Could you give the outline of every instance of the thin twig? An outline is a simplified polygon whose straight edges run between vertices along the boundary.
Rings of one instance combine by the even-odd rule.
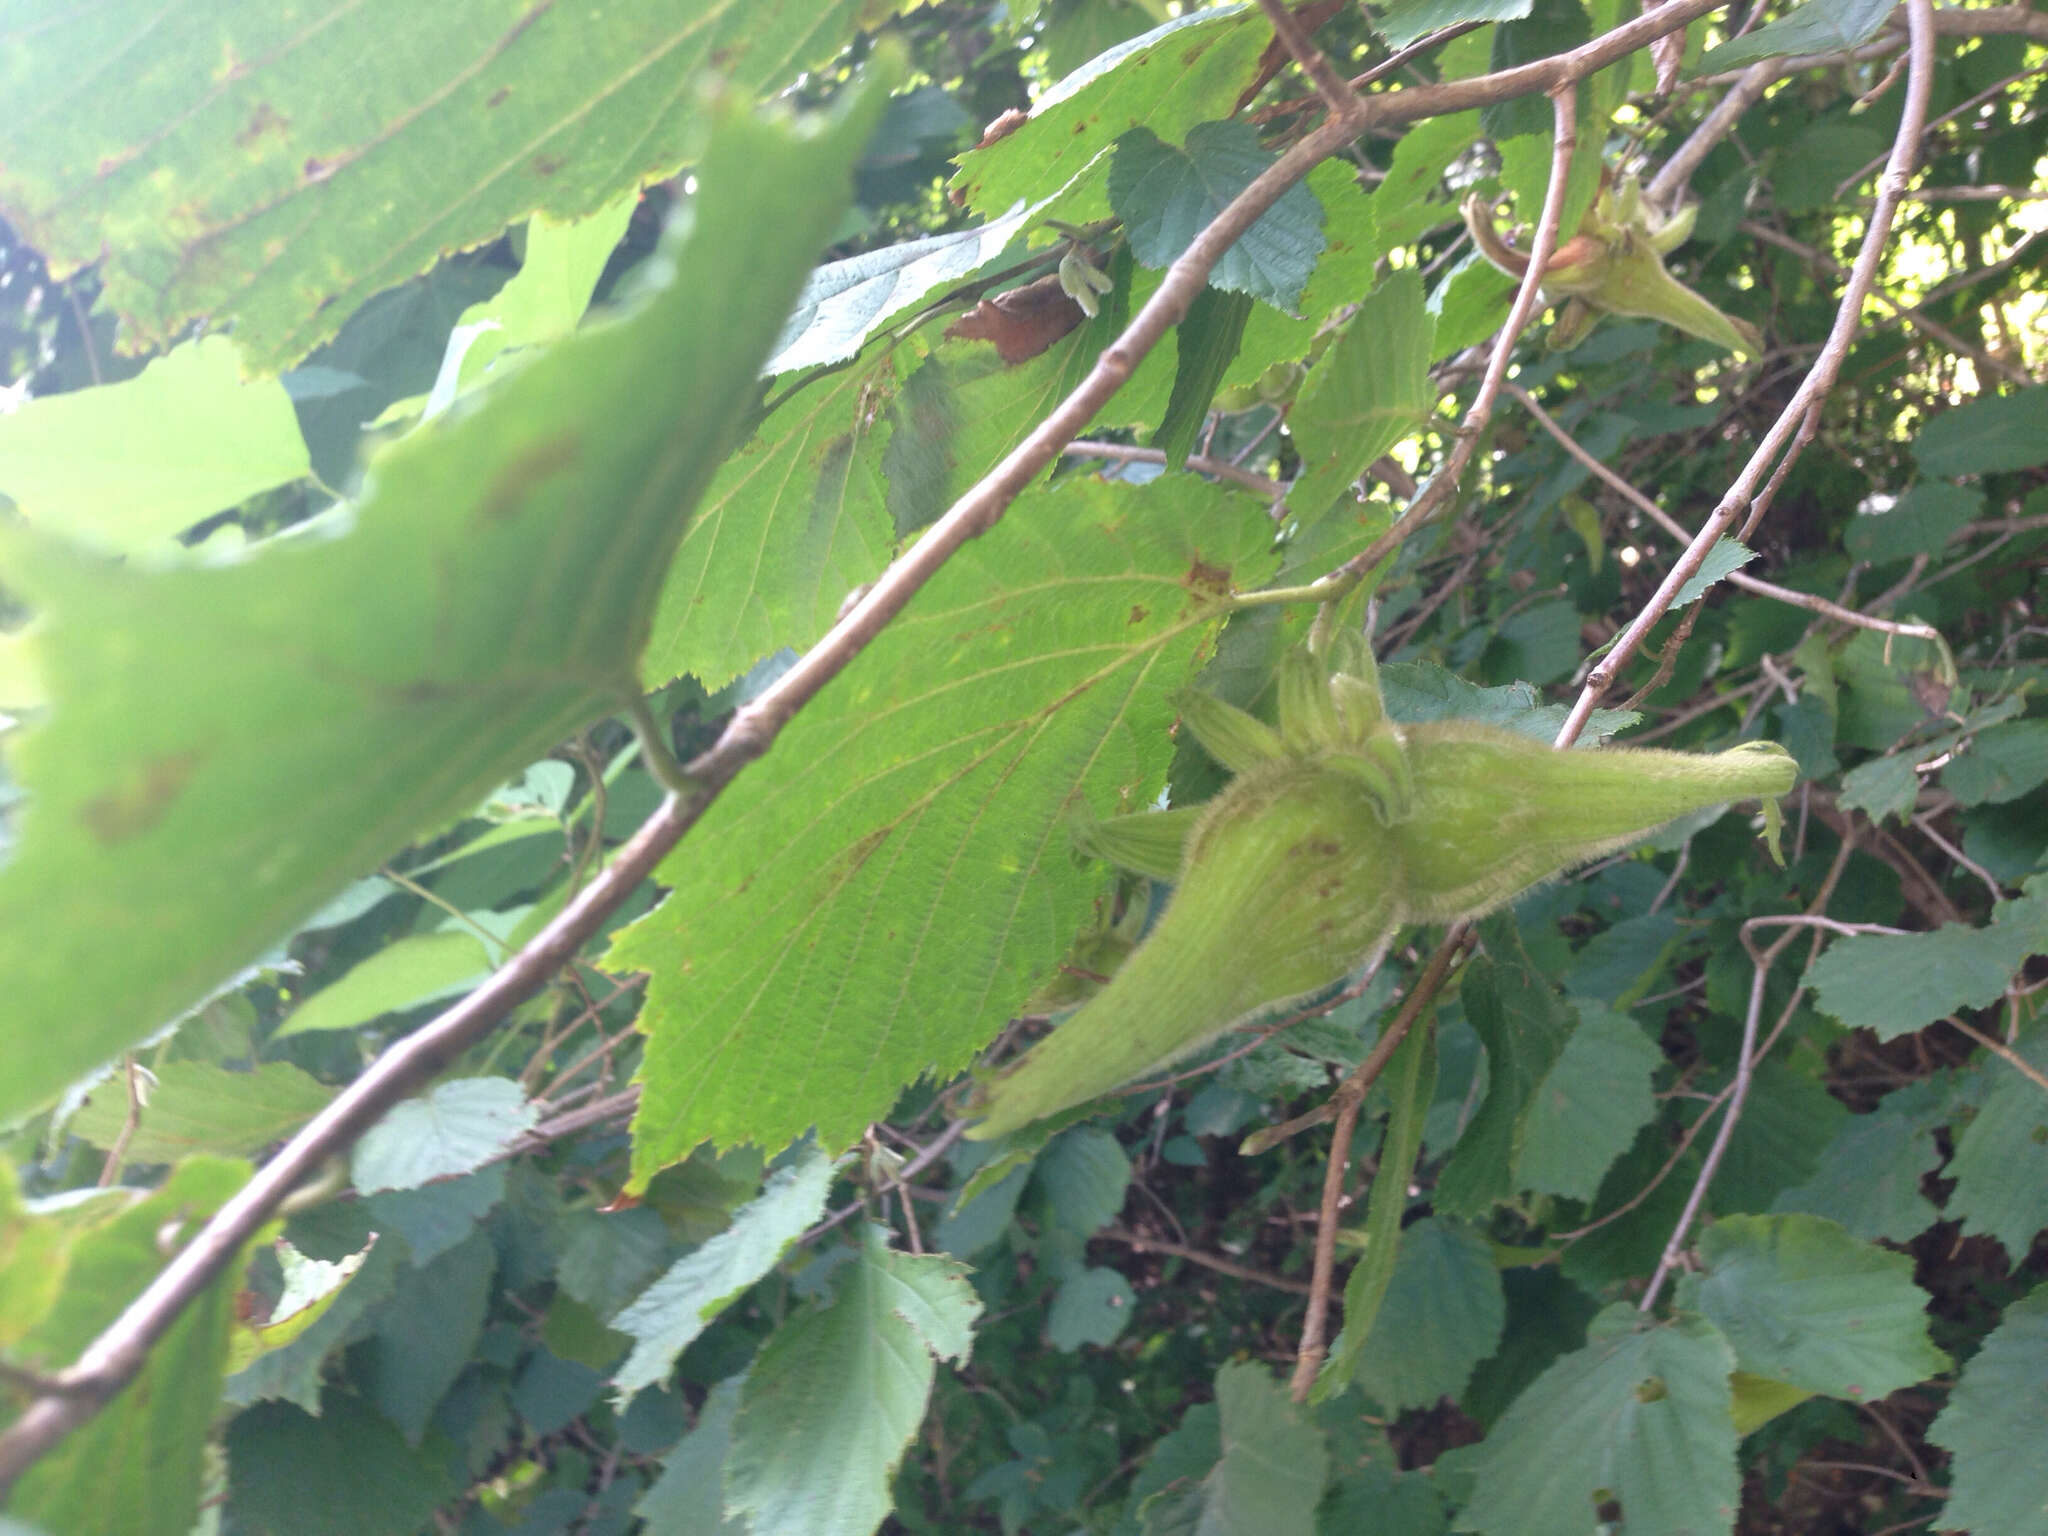
[[[1572,457],[1681,543],[1693,537],[1675,518],[1631,483],[1582,447],[1520,384],[1510,382],[1505,388]],[[1933,626],[1880,619],[1835,604],[1817,595],[1783,587],[1737,569],[1724,578],[1734,587],[1853,626],[1940,643],[1942,636]]]
[[[1837,380],[1850,344],[1860,328],[1863,302],[1872,289],[1907,181],[1918,158],[1919,135],[1926,118],[1934,66],[1932,9],[1929,0],[1907,0],[1910,34],[1911,75],[1890,161],[1879,183],[1880,192],[1828,337],[1809,373],[1692,542],[1671,567],[1657,591],[1589,675],[1556,739],[1558,746],[1570,746],[1627,663],[1720,538],[1748,506],[1781,454],[1789,459],[1797,451],[1794,439]]]
[[[1361,104],[1353,89],[1309,36],[1285,0],[1258,0],[1276,36],[1308,77],[1333,118],[1348,119],[1360,110]]]
[[[126,1110],[123,1122],[107,1155],[97,1182],[99,1188],[108,1188],[116,1184],[126,1153],[139,1124],[142,1106],[138,1074],[141,1070],[130,1053],[123,1053],[121,1072],[126,1090]]]
[[[1274,1274],[1218,1256],[1188,1245],[1148,1236],[1116,1227],[1106,1227],[1091,1234],[1091,1240],[1100,1239],[1122,1242],[1142,1252],[1152,1251],[1184,1259],[1223,1274],[1274,1289],[1304,1296],[1310,1293],[1310,1284]]]
[[[2002,1041],[1979,1030],[1959,1017],[1951,1016],[1945,1021],[1976,1043],[1992,1053],[2044,1091],[2048,1093],[2048,1076]]]
[[[1188,454],[1184,462],[1189,470],[1232,482],[1271,502],[1277,501],[1287,490],[1286,484],[1246,469],[1235,463],[1201,454]],[[1062,456],[1127,463],[1166,464],[1167,456],[1163,449],[1083,439],[1075,441],[1062,450]]]

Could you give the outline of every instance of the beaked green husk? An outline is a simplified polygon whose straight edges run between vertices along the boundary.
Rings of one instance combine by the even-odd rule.
[[[1796,782],[1792,759],[1773,743],[1751,743],[1711,756],[1642,749],[1558,750],[1514,732],[1463,720],[1397,727],[1383,715],[1370,654],[1353,645],[1333,668],[1298,652],[1282,664],[1278,730],[1210,697],[1191,698],[1182,718],[1237,776],[1191,823],[1183,812],[1122,832],[1109,822],[1083,840],[1113,857],[1120,844],[1142,850],[1144,866],[1158,871],[1177,831],[1186,837],[1173,899],[1153,930],[1098,993],[1015,1066],[984,1085],[973,1108],[984,1117],[969,1136],[992,1138],[1115,1090],[1194,1051],[1231,1028],[1330,986],[1379,954],[1404,922],[1451,922],[1483,915],[1544,880],[1623,846],[1681,815],[1738,799],[1776,800]]]

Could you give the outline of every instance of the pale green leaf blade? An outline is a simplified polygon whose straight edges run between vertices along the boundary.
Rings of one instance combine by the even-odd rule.
[[[391,1301],[378,1311],[375,1330],[364,1345],[360,1378],[371,1402],[402,1431],[409,1445],[418,1446],[434,1410],[465,1366],[483,1331],[496,1269],[496,1249],[487,1235],[475,1232],[430,1262],[402,1269]]]
[[[1914,807],[1920,787],[1912,756],[1900,754],[1871,759],[1858,765],[1843,776],[1839,802],[1844,809],[1864,810],[1874,824],[1889,818],[1903,821]]]
[[[408,1008],[488,976],[491,964],[482,939],[466,929],[447,930],[409,935],[379,949],[331,983],[310,996],[287,1016],[271,1038],[357,1027],[390,1012]]]
[[[1928,1338],[1927,1294],[1913,1283],[1913,1258],[1857,1240],[1837,1224],[1812,1215],[1723,1216],[1702,1232],[1698,1246],[1704,1272],[1685,1277],[1683,1304],[1699,1310],[1721,1330],[1735,1351],[1738,1369],[1812,1392],[1870,1402],[1948,1369],[1949,1360]]]
[[[1462,23],[1517,20],[1529,16],[1534,0],[1393,0],[1374,15],[1374,26],[1392,50],[1405,48],[1432,32]]]
[[[829,628],[845,598],[885,566],[895,543],[881,465],[891,434],[890,408],[899,385],[898,358],[887,350],[875,360],[814,381],[781,406],[719,469],[677,551],[662,592],[641,674],[652,685],[690,672],[708,688],[718,689],[779,646],[806,647]]]
[[[1723,536],[1710,548],[1698,569],[1681,587],[1671,604],[1674,609],[1685,606],[1699,599],[1713,585],[1756,558],[1756,552],[1732,537]]]
[[[833,1176],[833,1161],[812,1147],[771,1175],[760,1195],[733,1215],[731,1226],[680,1260],[610,1320],[613,1327],[635,1339],[632,1350],[613,1378],[622,1402],[666,1376],[681,1353],[722,1309],[767,1273],[823,1209]]]
[[[1630,1017],[1581,999],[1575,1004],[1580,1021],[1530,1104],[1516,1175],[1523,1188],[1590,1202],[1610,1167],[1628,1148],[1657,1110],[1651,1087],[1653,1074],[1664,1062],[1664,1055]]]
[[[1483,1233],[1464,1223],[1429,1216],[1403,1229],[1392,1278],[1357,1367],[1356,1384],[1391,1412],[1434,1405],[1440,1397],[1460,1394],[1478,1363],[1493,1354],[1500,1341],[1506,1315],[1504,1292],[1489,1242]]]
[[[130,345],[162,345],[199,317],[233,326],[250,366],[272,370],[305,354],[373,294],[427,269],[445,252],[481,244],[532,211],[577,220],[647,181],[671,174],[703,147],[707,118],[696,81],[712,71],[746,96],[773,91],[834,55],[853,32],[861,6],[848,0],[623,0],[595,23],[586,11],[507,0],[444,8],[373,0],[309,20],[292,9],[249,3],[165,11],[146,0],[83,8],[41,0],[18,11],[0,77],[14,132],[0,177],[0,210],[61,276],[96,261]],[[789,247],[805,262],[816,252],[800,223],[788,229]],[[374,68],[375,90],[337,88],[353,71]]]
[[[2035,1235],[2048,1225],[2048,1093],[2001,1061],[1985,1064],[1992,1085],[1980,1108],[1958,1135],[1954,1157],[1944,1172],[1956,1182],[1943,1214],[1961,1219],[1965,1233],[1990,1235],[2017,1259],[2029,1252]],[[2048,1066],[2048,1037],[2038,1036],[2021,1044],[2019,1054],[2037,1068]]]
[[[1688,74],[1734,70],[1762,59],[1783,55],[1832,52],[1852,48],[1873,36],[1892,12],[1887,0],[1808,0],[1802,5],[1746,35],[1714,47],[1701,56]]]
[[[726,1506],[751,1516],[754,1531],[802,1531],[808,1536],[867,1536],[890,1510],[889,1481],[923,1415],[934,1374],[933,1355],[962,1359],[979,1306],[963,1266],[947,1259],[890,1252],[880,1234],[870,1230],[858,1258],[844,1268],[833,1304],[785,1322],[763,1345],[747,1377],[725,1467]]]
[[[950,184],[950,192],[986,218],[1006,213],[1017,201],[1041,198],[1067,184],[1125,132],[1143,126],[1167,144],[1179,144],[1194,125],[1227,117],[1243,89],[1256,78],[1259,57],[1271,41],[1271,31],[1253,6],[1205,10],[1168,22],[1103,53],[1038,97],[1029,119],[1012,132],[961,157],[962,168]],[[1099,214],[1069,208],[1068,217],[1087,219]]]
[[[112,553],[128,554],[164,549],[173,536],[220,510],[311,473],[308,453],[287,391],[274,377],[244,381],[236,343],[216,334],[183,344],[123,382],[32,400],[11,414],[0,412],[0,490],[35,527]]]
[[[1115,1342],[1133,1317],[1137,1297],[1125,1277],[1115,1269],[1087,1268],[1072,1274],[1061,1284],[1046,1315],[1045,1330],[1047,1341],[1056,1349],[1070,1354],[1087,1344],[1104,1349]]]
[[[507,1182],[505,1163],[489,1163],[473,1172],[414,1188],[385,1190],[369,1197],[365,1204],[377,1232],[393,1232],[402,1237],[414,1264],[427,1265],[466,1238],[473,1229],[505,1197]]]
[[[1837,940],[1807,969],[1806,982],[1814,988],[1819,1006],[1850,1027],[1868,1027],[1882,1040],[1921,1029],[1960,1009],[1987,1006],[2000,998],[2020,965],[2033,955],[2048,951],[2048,888],[2001,905],[1986,928],[1951,923],[1928,933],[1901,935],[1860,935]]]
[[[1481,930],[1487,953],[1468,966],[1462,982],[1467,1016],[1487,1048],[1488,1086],[1484,1097],[1456,1144],[1437,1183],[1437,1210],[1475,1218],[1514,1191],[1514,1171],[1522,1148],[1526,1116],[1532,1100],[1561,1055],[1578,1018],[1531,961],[1509,915],[1489,919]]]
[[[1021,497],[994,531],[964,548],[842,678],[784,732],[775,752],[711,809],[688,850],[662,865],[668,902],[618,937],[613,962],[655,973],[640,1024],[649,1037],[635,1137],[635,1186],[706,1139],[781,1144],[816,1123],[827,1148],[847,1145],[920,1072],[958,1072],[1053,966],[1091,915],[1097,880],[1069,856],[1068,811],[1078,795],[1098,817],[1151,803],[1166,765],[1174,692],[1188,682],[1230,582],[1256,582],[1270,567],[1270,527],[1251,500],[1178,478],[1141,488],[1080,479]]]
[[[1147,130],[1134,130],[1119,140],[1107,183],[1113,210],[1124,222],[1133,253],[1145,267],[1165,268],[1181,255],[1203,229],[1277,157],[1259,145],[1255,129],[1243,122],[1210,122],[1189,129],[1184,149],[1165,142]],[[1250,295],[1292,313],[1325,246],[1323,209],[1306,187],[1298,184],[1289,188],[1219,259],[1208,277],[1211,287]]]
[[[1953,1453],[1951,1500],[1942,1507],[1940,1525],[1984,1536],[2034,1536],[2048,1520],[2048,1288],[2039,1288],[2007,1308],[1999,1325],[1964,1368],[1946,1408],[1929,1429],[1929,1438]]]
[[[8,1511],[51,1531],[82,1536],[185,1536],[196,1522],[209,1429],[220,1395],[239,1269],[232,1265],[177,1316],[124,1391],[25,1473],[13,1489]],[[65,1367],[163,1268],[165,1230],[189,1235],[247,1180],[246,1163],[200,1157],[180,1166],[160,1188],[79,1236],[71,1247],[66,1285],[54,1308],[8,1353],[11,1359],[43,1370]]]
[[[1298,317],[1268,305],[1253,305],[1238,352],[1223,377],[1224,387],[1252,385],[1274,364],[1305,357],[1313,347],[1323,323],[1341,307],[1354,303],[1374,286],[1376,264],[1382,252],[1373,199],[1361,188],[1356,168],[1341,157],[1319,163],[1302,181],[1324,210],[1326,247],[1303,291]]]
[[[1619,1504],[1619,1518],[1630,1530],[1707,1533],[1731,1530],[1739,1495],[1730,1377],[1735,1353],[1712,1325],[1694,1316],[1648,1324],[1629,1303],[1617,1303],[1597,1317],[1587,1346],[1553,1363],[1508,1409],[1473,1456],[1476,1490],[1458,1520],[1458,1529],[1496,1536],[1585,1536],[1600,1524],[1604,1504]]]
[[[764,371],[780,375],[853,357],[876,329],[936,289],[969,277],[1007,248],[1042,205],[1017,206],[1002,216],[972,227],[867,251],[816,269],[807,282]]]
[[[13,860],[0,875],[0,972],[10,979],[0,1119],[20,1112],[146,1034],[296,927],[340,886],[419,834],[445,824],[628,690],[661,581],[685,517],[749,406],[759,365],[816,249],[833,226],[881,92],[863,91],[854,117],[827,131],[730,117],[700,165],[696,218],[669,250],[678,276],[629,321],[578,332],[509,380],[473,413],[438,422],[383,454],[351,532],[328,520],[233,566],[146,571],[100,564],[17,529],[0,530],[0,565],[11,588],[44,606],[38,644],[53,703],[48,719],[23,735],[9,765],[28,794]]]
[[[2026,719],[1997,724],[1975,736],[1968,751],[1954,758],[1943,770],[1942,783],[1964,806],[2014,801],[2048,780],[2048,720]]]
[[[1843,544],[1855,559],[1877,563],[1908,558],[1916,554],[1936,555],[1967,522],[1982,514],[1984,499],[1980,490],[1961,487],[1944,480],[1932,479],[1917,482],[1896,504],[1880,512],[1860,509],[1845,528]]]
[[[329,1102],[335,1092],[289,1062],[266,1062],[246,1072],[190,1060],[168,1062],[153,1070],[154,1081],[123,1155],[132,1163],[170,1163],[198,1153],[247,1157],[288,1136]],[[66,1131],[105,1149],[115,1145],[130,1113],[125,1088],[119,1074],[97,1086],[85,1106],[65,1126]]]
[[[1309,372],[1288,421],[1302,457],[1303,470],[1288,498],[1289,508],[1305,522],[1321,518],[1373,461],[1422,425],[1434,407],[1437,391],[1428,373],[1434,323],[1424,310],[1421,280],[1413,269],[1404,269],[1376,288]]]
[[[586,217],[564,221],[539,213],[527,222],[524,255],[520,269],[492,298],[467,309],[458,320],[457,333],[468,327],[483,328],[460,359],[459,380],[465,387],[481,379],[492,362],[505,351],[550,343],[571,333],[582,319],[613,250],[623,236],[640,198],[635,190]],[[451,385],[445,360],[443,378],[436,383],[436,397]]]
[[[1132,1175],[1130,1158],[1113,1134],[1095,1127],[1081,1126],[1067,1130],[1054,1138],[1033,1168],[1033,1191],[1044,1204],[1051,1222],[1083,1240],[1114,1220],[1124,1203]]]
[[[1914,442],[1914,455],[1924,473],[1943,476],[1982,475],[2027,468],[2048,461],[2048,386],[2036,386],[2000,395],[1984,395],[1931,417]]]
[[[1566,715],[1565,706],[1545,703],[1534,688],[1525,682],[1483,688],[1452,672],[1428,662],[1399,662],[1381,667],[1380,676],[1384,700],[1389,716],[1402,724],[1420,724],[1451,719],[1470,719],[1505,728],[1544,742],[1553,740]],[[1592,744],[1637,722],[1642,717],[1635,711],[1594,710],[1581,743]]]
[[[1216,1407],[1220,1417],[1220,1457],[1200,1483],[1171,1488],[1149,1499],[1143,1509],[1144,1536],[1316,1536],[1316,1508],[1328,1479],[1330,1458],[1323,1436],[1262,1364],[1235,1360],[1223,1366],[1216,1377]]]
[[[321,1399],[317,1417],[291,1404],[266,1401],[235,1417],[225,1435],[229,1467],[228,1509],[237,1528],[261,1536],[411,1536],[432,1520],[435,1509],[456,1492],[459,1454],[445,1438],[433,1433],[419,1449],[408,1447],[401,1432],[359,1396],[332,1390]]]
[[[691,1433],[664,1458],[661,1476],[634,1508],[647,1523],[647,1531],[665,1536],[750,1536],[744,1516],[726,1516],[722,1487],[722,1469],[731,1445],[732,1425],[739,1406],[743,1379],[735,1376],[717,1384],[707,1396]]]
[[[508,1078],[478,1077],[442,1081],[425,1094],[397,1105],[355,1145],[352,1162],[353,1185],[364,1195],[395,1189],[412,1189],[434,1180],[466,1173],[503,1154],[513,1142],[537,1122],[537,1111],[516,1082]]]
[[[1823,1150],[1814,1172],[1799,1185],[1781,1191],[1772,1202],[1774,1211],[1801,1211],[1836,1221],[1856,1237],[1871,1241],[1887,1238],[1904,1243],[1933,1224],[1940,1212],[1921,1190],[1922,1177],[1940,1160],[1931,1132],[1940,1112],[1923,1108],[1928,1098],[1917,1087],[1888,1094],[1874,1112],[1851,1116]]]

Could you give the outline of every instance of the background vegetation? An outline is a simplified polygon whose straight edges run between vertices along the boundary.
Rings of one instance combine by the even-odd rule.
[[[2048,345],[2042,261],[2046,13],[2023,5],[1456,0],[1207,6],[1151,0],[626,0],[606,7],[22,4],[0,13],[1,701],[8,709],[0,905],[0,1468],[10,1533],[1323,1533],[2040,1532],[2048,1513],[2048,1061],[2039,1003],[2048,933],[2048,626]],[[1166,894],[1075,851],[1076,819],[1201,801],[1222,776],[1174,727],[1190,685],[1271,716],[1275,664],[1318,617],[1369,632],[1395,719],[1483,718],[1546,740],[1715,749],[1766,737],[1798,759],[1778,866],[1748,811],[1692,817],[1471,927],[1404,932],[1384,964],[1109,1101],[991,1145],[963,1140],[969,1067],[1015,1056],[1107,974]],[[1759,342],[1745,355],[1597,282],[1572,310],[1544,257],[1606,242],[1633,187],[1656,218],[1697,207],[1671,271]],[[1475,249],[1466,199],[1514,232],[1504,272]]]

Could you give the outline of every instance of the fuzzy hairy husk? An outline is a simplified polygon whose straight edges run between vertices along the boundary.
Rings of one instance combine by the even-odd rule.
[[[1094,1098],[1197,1049],[1248,1017],[1326,987],[1387,941],[1399,923],[1399,879],[1388,830],[1357,775],[1310,760],[1280,759],[1243,773],[1213,800],[1190,837],[1175,894],[1153,931],[1098,994],[986,1090],[975,1138],[994,1137]]]

